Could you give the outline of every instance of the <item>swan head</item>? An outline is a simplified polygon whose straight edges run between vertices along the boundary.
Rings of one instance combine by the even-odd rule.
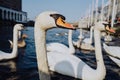
[[[100,21],[96,23],[94,27],[94,28],[99,30],[100,31],[105,31],[105,30],[110,32],[115,33],[115,30],[114,30],[110,27],[108,22],[104,21]]]
[[[65,21],[65,17],[62,15],[56,12],[52,11],[45,11],[47,12],[43,12],[37,16],[35,23],[35,26],[39,26],[40,28],[45,30],[51,28],[59,26],[57,27],[63,27],[73,29],[75,28],[70,24],[66,22]]]
[[[17,24],[13,27],[15,27],[15,29],[19,31],[20,30],[24,29],[24,25],[22,24]]]

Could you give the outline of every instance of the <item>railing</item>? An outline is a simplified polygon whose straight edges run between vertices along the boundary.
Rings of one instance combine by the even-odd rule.
[[[1,7],[0,8],[0,19],[4,20],[8,20],[13,21],[25,23],[27,22],[27,13],[22,11],[17,11],[12,9]]]

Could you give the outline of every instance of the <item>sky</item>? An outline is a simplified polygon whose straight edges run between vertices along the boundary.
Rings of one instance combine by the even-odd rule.
[[[67,21],[74,22],[78,21],[81,17],[81,16],[85,15],[88,9],[89,9],[89,5],[92,5],[92,1],[94,0],[22,0],[22,10],[26,12],[27,12],[28,16],[28,19],[31,20],[35,20],[35,17],[39,14],[44,11],[56,11],[65,16]]]

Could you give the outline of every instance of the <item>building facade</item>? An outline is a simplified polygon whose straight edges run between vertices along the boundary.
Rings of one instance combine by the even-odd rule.
[[[22,11],[22,1],[20,0],[0,0],[0,6],[3,7],[15,10],[20,11]]]
[[[22,0],[0,0],[0,20],[3,21],[11,21],[15,22],[26,23],[27,21],[27,13],[23,11],[22,10]]]

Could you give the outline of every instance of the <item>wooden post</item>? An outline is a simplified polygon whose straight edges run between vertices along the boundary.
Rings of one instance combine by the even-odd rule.
[[[104,8],[104,0],[102,0],[102,4],[101,15],[101,21],[103,21],[103,17],[104,13],[103,14]]]
[[[115,18],[115,8],[116,0],[114,0],[113,3],[112,16],[111,27],[113,27]]]
[[[111,1],[109,0],[108,10],[107,17],[107,21],[109,21],[109,19],[111,11]]]
[[[91,25],[93,25],[93,18],[94,20],[93,16],[94,6],[94,0],[93,0],[91,8],[92,8],[91,11]]]
[[[88,15],[88,29],[90,25],[90,7],[92,6],[89,6]]]
[[[117,11],[118,5],[118,1],[116,1],[115,10],[114,18],[116,18]]]
[[[95,20],[95,24],[97,22],[98,14],[98,0],[96,0],[96,8],[95,6],[96,10]]]

